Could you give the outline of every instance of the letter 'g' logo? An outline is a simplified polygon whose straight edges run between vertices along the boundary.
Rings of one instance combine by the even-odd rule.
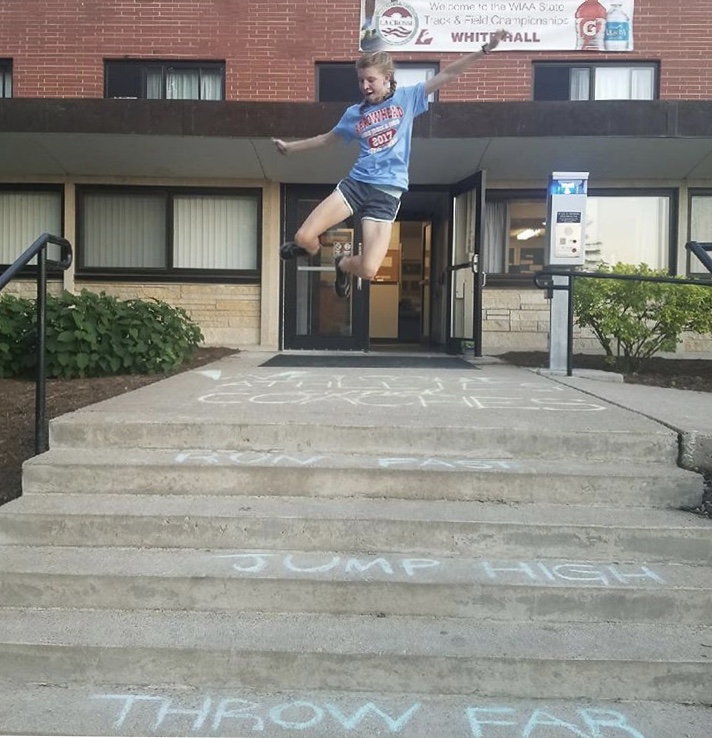
[[[582,22],[582,34],[587,37],[592,37],[596,36],[599,30],[599,25],[600,21],[596,19],[586,21]]]
[[[402,45],[407,43],[416,35],[418,28],[418,21],[416,13],[412,7],[405,3],[396,2],[389,5],[378,16],[377,24],[379,35],[391,45]]]

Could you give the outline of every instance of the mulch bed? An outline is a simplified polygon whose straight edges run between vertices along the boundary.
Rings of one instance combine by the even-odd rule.
[[[0,504],[15,498],[21,494],[21,466],[24,461],[34,455],[35,399],[36,386],[34,380],[10,379],[0,379]],[[46,410],[48,418],[53,418],[159,381],[169,376],[196,368],[237,352],[236,350],[220,347],[199,348],[193,359],[185,363],[177,370],[171,373],[147,375],[129,375],[65,380],[61,379],[48,379],[46,391]]]

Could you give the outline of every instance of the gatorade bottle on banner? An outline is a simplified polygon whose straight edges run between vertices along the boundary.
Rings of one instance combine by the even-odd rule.
[[[577,37],[576,50],[602,51],[604,47],[604,42],[607,14],[606,10],[599,0],[585,0],[575,12],[575,21]]]
[[[604,38],[605,47],[606,51],[626,51],[630,49],[630,40],[631,32],[630,19],[622,9],[621,3],[613,3],[608,12],[606,23]]]

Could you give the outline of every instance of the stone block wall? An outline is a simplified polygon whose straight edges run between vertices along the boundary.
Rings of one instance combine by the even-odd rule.
[[[105,292],[120,299],[159,299],[178,307],[182,307],[202,329],[206,345],[248,348],[260,345],[260,311],[261,289],[259,285],[192,284],[180,283],[117,283],[81,282],[76,285],[77,290],[86,289],[96,292]],[[486,288],[483,297],[483,351],[486,355],[514,351],[548,351],[549,303],[543,291],[526,289],[506,289]],[[686,333],[676,352],[712,355],[712,336]],[[579,353],[598,353],[602,351],[597,340],[589,330],[583,331],[574,326],[574,352]],[[33,299],[36,297],[36,283],[30,280],[16,280],[6,287],[5,292]],[[50,281],[47,286],[52,294],[60,294],[63,285],[57,281]]]
[[[94,292],[103,292],[123,300],[136,298],[143,299],[156,298],[176,307],[182,307],[200,327],[205,337],[205,345],[244,348],[258,345],[260,341],[260,309],[261,289],[259,285],[179,283],[102,283],[82,282],[77,284],[77,289],[87,289]]]
[[[485,288],[483,296],[483,354],[492,354],[513,351],[548,351],[550,306],[543,290]],[[695,353],[712,355],[712,335],[704,335],[684,333],[675,353]],[[589,329],[583,330],[574,325],[574,353],[601,353],[602,349],[597,339]]]
[[[527,289],[507,289],[485,288],[483,295],[483,350],[485,354],[512,351],[548,350],[549,306],[543,291]]]

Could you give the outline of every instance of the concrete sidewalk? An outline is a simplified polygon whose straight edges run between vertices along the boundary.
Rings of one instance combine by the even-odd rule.
[[[652,420],[678,433],[680,438],[680,465],[687,469],[707,474],[712,473],[712,393],[701,392],[624,383],[621,376],[619,381],[613,381],[603,372],[588,372],[584,370],[574,371],[573,376],[551,376],[552,379],[572,389],[626,410],[635,416]]]
[[[512,366],[494,357],[483,357],[466,362],[453,360],[453,368],[372,368],[276,367],[263,365],[275,354],[257,351],[238,353],[201,368],[178,375],[130,393],[88,407],[64,417],[64,427],[72,427],[72,420],[99,424],[102,420],[127,421],[152,425],[164,422],[213,425],[241,423],[280,424],[294,427],[325,420],[337,427],[410,428],[415,449],[419,437],[433,429],[453,431],[442,438],[442,444],[457,443],[457,428],[489,430],[494,446],[498,435],[522,435],[522,443],[535,443],[538,434],[559,434],[563,442],[562,455],[575,459],[577,434],[619,435],[656,434],[669,439],[670,433],[680,436],[680,463],[689,470],[712,473],[712,394],[623,383],[620,376],[604,372],[576,371],[572,377]]]

